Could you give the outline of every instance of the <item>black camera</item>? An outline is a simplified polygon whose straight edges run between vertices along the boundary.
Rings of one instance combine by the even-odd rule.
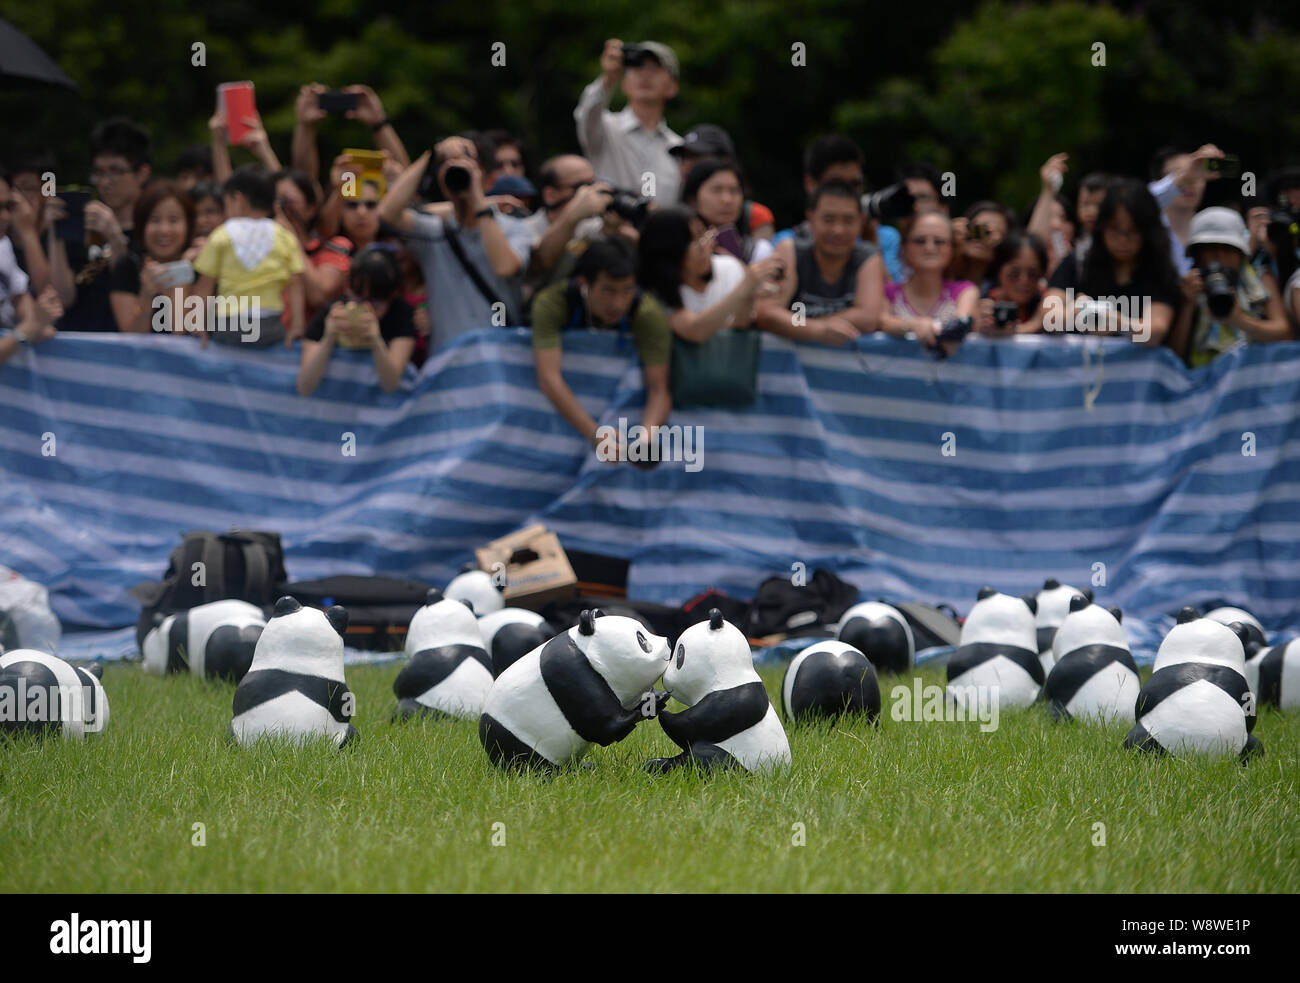
[[[456,165],[448,168],[445,173],[444,180],[448,192],[452,194],[461,194],[469,190],[471,180],[469,170],[462,166]]]
[[[1217,262],[1209,262],[1200,267],[1207,305],[1212,315],[1217,318],[1224,318],[1231,312],[1236,302],[1235,296],[1237,276],[1235,271]]]
[[[653,199],[640,196],[635,193],[624,189],[614,188],[611,193],[611,200],[605,211],[611,211],[638,229],[643,225]]]
[[[1012,301],[995,301],[993,305],[993,313],[996,326],[1001,329],[1015,326],[1018,322],[1019,308],[1018,304]]]
[[[861,203],[863,210],[873,219],[886,222],[897,220],[912,215],[915,205],[915,200],[905,183],[900,182],[862,196]]]
[[[622,58],[624,67],[636,67],[644,63],[646,57],[653,57],[652,53],[640,45],[624,43],[622,47]]]

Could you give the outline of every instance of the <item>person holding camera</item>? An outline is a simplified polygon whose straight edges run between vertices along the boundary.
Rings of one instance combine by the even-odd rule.
[[[885,283],[884,261],[876,246],[859,238],[863,215],[859,188],[833,179],[812,190],[805,215],[811,238],[791,237],[778,242],[773,258],[778,262],[775,289],[758,302],[757,325],[764,330],[798,341],[837,346],[856,340],[859,335],[877,330]]]
[[[0,337],[0,364],[22,347],[42,343],[55,335],[53,324],[64,313],[57,292],[48,284],[33,298],[31,281],[18,264],[10,237],[11,218],[22,195],[10,183],[9,176],[0,174],[0,330],[10,330],[8,334]]]
[[[1261,343],[1289,340],[1292,336],[1276,281],[1270,272],[1258,273],[1248,261],[1250,243],[1246,224],[1238,212],[1226,207],[1209,207],[1196,214],[1190,226],[1187,251],[1195,267],[1182,277],[1183,304],[1170,335],[1169,344],[1192,369],[1210,363],[1214,358],[1243,341]]]
[[[156,298],[162,297],[173,306],[172,319],[180,318],[182,311],[176,300],[183,300],[183,288],[194,281],[193,259],[199,251],[191,245],[194,222],[194,208],[188,195],[176,182],[161,179],[147,186],[136,205],[134,223],[141,232],[143,257],[130,253],[114,262],[110,275],[110,302],[120,333],[150,333],[155,311]]]
[[[345,296],[318,311],[307,328],[303,341],[297,389],[300,395],[309,396],[315,391],[336,348],[370,350],[381,389],[388,394],[397,389],[406,366],[410,363],[416,340],[413,310],[400,295],[402,279],[395,248],[379,243],[360,250],[351,261]]]
[[[531,251],[530,233],[522,220],[503,215],[485,200],[476,147],[467,137],[449,137],[425,153],[392,182],[379,207],[379,219],[401,232],[420,266],[428,289],[431,330],[429,353],[435,353],[459,335],[488,327],[522,323],[522,281]],[[432,160],[436,183],[453,207],[450,216],[431,214],[411,206]]]
[[[1008,209],[993,201],[979,201],[969,207],[963,217],[952,221],[956,255],[947,277],[954,280],[967,280],[983,288],[989,279],[987,275],[997,246],[1003,241],[1014,224]]]
[[[885,283],[883,304],[879,319],[880,329],[899,337],[913,335],[926,348],[951,354],[961,338],[948,338],[941,335],[947,323],[961,319],[973,319],[977,312],[978,288],[971,281],[949,279],[945,274],[951,265],[954,248],[953,222],[944,212],[931,209],[922,211],[903,223],[903,260],[912,273],[904,283]]]
[[[680,192],[680,171],[670,149],[682,142],[681,137],[669,128],[664,119],[665,104],[678,94],[680,68],[676,56],[667,45],[651,41],[626,45],[618,39],[608,39],[601,55],[601,75],[584,89],[574,113],[579,142],[585,155],[590,159],[600,179],[665,203],[677,202]],[[616,114],[608,109],[619,76],[628,106]],[[653,187],[645,187],[645,176],[653,175]]]
[[[532,328],[535,368],[539,387],[565,420],[595,448],[599,443],[597,424],[572,391],[562,374],[562,337],[565,330],[613,329],[634,339],[642,366],[646,395],[642,424],[647,428],[665,423],[670,413],[669,368],[671,349],[671,330],[663,307],[650,292],[638,288],[636,250],[629,242],[616,236],[591,243],[580,258],[575,276],[567,282],[556,283],[540,292],[533,303]]]
[[[1213,144],[1205,144],[1192,153],[1180,153],[1172,148],[1163,148],[1154,155],[1151,164],[1151,180],[1148,189],[1159,205],[1169,241],[1172,261],[1179,276],[1186,275],[1192,268],[1192,261],[1183,244],[1189,238],[1191,221],[1199,208],[1207,181],[1221,177],[1220,167],[1226,155]]]
[[[1043,281],[1049,260],[1047,248],[1037,235],[1012,229],[995,249],[988,271],[988,284],[981,294],[975,328],[983,334],[993,337],[1004,337],[1019,333],[1033,333],[1039,331],[1042,320],[1041,306]]]
[[[619,234],[635,242],[638,230],[614,209],[614,190],[610,184],[596,182],[594,169],[587,159],[578,155],[567,154],[551,158],[543,164],[539,175],[541,207],[522,222],[530,232],[532,245],[525,285],[525,298],[530,302],[543,288],[570,277],[580,255],[590,243],[608,235]]]

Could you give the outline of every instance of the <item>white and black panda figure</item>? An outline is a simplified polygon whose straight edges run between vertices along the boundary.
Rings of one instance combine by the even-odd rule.
[[[469,605],[476,615],[481,616],[500,610],[504,607],[503,588],[496,583],[491,574],[470,564],[465,566],[462,570],[447,586],[442,595],[448,599],[460,601]]]
[[[678,767],[695,766],[706,770],[739,767],[748,772],[768,772],[790,763],[791,753],[787,737],[753,663],[748,641],[739,629],[724,620],[719,609],[711,609],[708,621],[693,625],[681,634],[662,678],[665,691],[689,708],[679,713],[660,711],[659,722],[666,735],[683,751],[675,757],[650,759],[645,765],[650,772],[666,772]]]
[[[80,740],[87,734],[102,732],[109,721],[109,704],[101,683],[102,667],[97,663],[87,667],[75,666],[56,656],[34,649],[14,649],[0,656],[0,738],[25,733],[48,736],[58,731],[65,740]]]
[[[1270,705],[1282,711],[1288,711],[1300,708],[1300,638],[1259,651],[1245,663],[1245,674],[1258,706]]]
[[[1093,599],[1093,593],[1090,588],[1078,589],[1062,584],[1052,577],[1044,581],[1043,588],[1037,593],[1035,619],[1039,654],[1045,676],[1049,673],[1054,663],[1053,640],[1057,630],[1071,611],[1072,598],[1081,594],[1090,603]]]
[[[492,761],[502,768],[535,767],[548,770],[576,763],[595,743],[605,747],[627,737],[637,723],[657,714],[668,696],[651,690],[671,654],[666,638],[653,634],[633,619],[584,610],[575,626],[517,660],[496,679],[488,695],[479,723],[479,739]]]
[[[393,688],[398,700],[393,719],[408,719],[414,716],[439,716],[474,719],[479,717],[494,679],[491,661],[484,648],[478,621],[468,606],[460,601],[447,598],[434,587],[428,591],[425,604],[412,617],[406,637],[405,650],[410,660],[395,679]]]
[[[784,717],[790,723],[813,718],[833,719],[846,714],[863,714],[873,723],[878,721],[881,708],[881,695],[875,667],[860,650],[843,641],[829,639],[816,642],[797,653],[784,674],[781,691]]]
[[[990,587],[983,587],[963,624],[959,644],[947,665],[947,700],[974,710],[981,693],[996,689],[999,708],[1029,707],[1039,696],[1045,677],[1039,656],[1035,618],[1036,599],[1032,596],[1018,597],[1002,594]]]
[[[1186,606],[1158,649],[1153,672],[1138,694],[1135,707],[1136,724],[1123,741],[1126,748],[1175,754],[1239,755],[1243,760],[1253,753],[1262,753],[1263,746],[1251,732],[1256,721],[1255,709],[1245,674],[1244,645],[1249,633],[1238,621],[1230,627],[1199,616],[1195,610]]]
[[[248,670],[259,638],[266,622],[261,608],[241,600],[230,599],[208,603],[166,617],[156,616],[154,627],[147,633],[141,647],[144,671],[156,675],[188,671],[198,676],[238,682]]]
[[[1246,630],[1247,636],[1244,643],[1246,661],[1248,662],[1261,650],[1267,646],[1266,633],[1261,623],[1251,614],[1243,609],[1234,607],[1219,607],[1208,612],[1205,617],[1230,627],[1234,622],[1240,623]]]
[[[541,615],[525,609],[510,607],[481,616],[478,621],[483,643],[489,654],[494,676],[500,676],[502,672],[524,655],[546,642],[557,633]]]
[[[1140,678],[1121,623],[1122,615],[1118,608],[1107,609],[1092,603],[1080,592],[1071,601],[1070,612],[1054,634],[1052,667],[1046,677],[1043,695],[1053,719],[1107,723],[1118,720],[1131,725],[1134,721],[1133,709],[1140,689]]]
[[[275,736],[300,741],[327,736],[339,747],[359,737],[350,720],[354,713],[354,699],[345,682],[342,636],[349,622],[345,608],[336,605],[326,610],[304,606],[291,596],[280,597],[257,643],[252,665],[235,690],[229,735],[242,746],[249,746],[263,736]]]
[[[883,602],[863,602],[852,606],[844,613],[836,627],[836,635],[839,640],[850,645],[866,656],[879,672],[904,673],[914,665],[915,644],[910,625],[899,610]]]

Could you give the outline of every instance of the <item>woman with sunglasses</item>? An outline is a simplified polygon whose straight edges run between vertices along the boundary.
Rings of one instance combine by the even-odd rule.
[[[1042,283],[1048,265],[1048,251],[1039,236],[1013,229],[994,251],[988,272],[989,284],[983,292],[978,308],[977,327],[981,333],[991,336],[1004,336],[1020,333],[1034,333],[1041,328]]]
[[[412,309],[399,295],[401,276],[395,252],[380,245],[372,245],[358,253],[351,263],[346,296],[321,309],[308,326],[303,341],[297,388],[300,395],[311,395],[317,388],[336,347],[370,350],[381,387],[387,393],[398,388],[405,367],[410,362],[415,343],[415,332]]]
[[[904,283],[885,283],[884,306],[880,319],[881,330],[900,337],[911,333],[927,348],[937,348],[939,331],[947,320],[976,314],[979,290],[971,281],[947,279],[945,273],[952,261],[953,247],[952,221],[940,211],[926,211],[918,214],[904,223],[906,230],[903,235],[903,260],[912,273]]]

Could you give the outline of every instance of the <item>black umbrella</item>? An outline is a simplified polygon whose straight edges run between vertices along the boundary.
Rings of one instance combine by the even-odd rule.
[[[0,19],[0,87],[7,88],[20,84],[35,82],[60,85],[75,89],[76,85],[33,41],[5,20]]]

